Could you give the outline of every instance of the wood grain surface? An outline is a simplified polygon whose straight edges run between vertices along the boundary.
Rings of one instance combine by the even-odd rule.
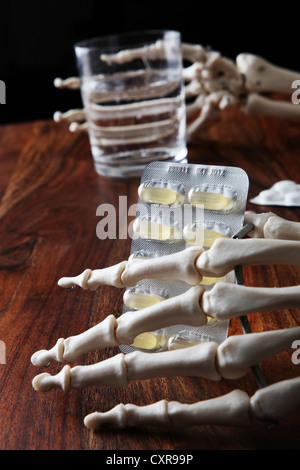
[[[6,363],[0,365],[0,450],[194,450],[299,449],[299,411],[282,420],[276,428],[269,431],[262,425],[241,429],[224,426],[203,426],[180,430],[149,428],[123,430],[107,429],[94,433],[83,426],[84,415],[94,411],[106,411],[121,402],[141,405],[164,399],[189,403],[216,397],[238,387],[252,395],[258,387],[251,372],[239,380],[222,380],[216,383],[193,377],[172,377],[132,382],[127,388],[108,387],[71,390],[67,395],[58,389],[38,394],[31,386],[32,378],[45,369],[31,365],[30,356],[37,350],[52,347],[58,338],[77,334],[93,326],[110,314],[121,315],[123,290],[106,286],[93,292],[77,289],[70,293],[56,285],[61,276],[80,274],[87,266],[92,269],[110,266],[127,258],[130,252],[131,239],[99,240],[96,234],[96,227],[99,220],[95,212],[100,204],[111,203],[118,209],[119,195],[128,196],[128,206],[137,202],[138,181],[129,182],[105,180],[95,173],[86,134],[71,134],[66,125],[46,121],[0,126],[0,339],[6,346]],[[197,141],[189,145],[188,162],[239,166],[248,173],[250,181],[249,198],[283,178],[299,181],[300,122],[268,118],[242,116],[234,107],[201,133]],[[299,269],[293,266],[256,266],[244,269],[244,283],[253,286],[285,286],[299,284]],[[249,314],[251,329],[256,332],[300,325],[299,310]],[[265,361],[260,366],[269,384],[299,375],[299,365],[292,364],[290,349]],[[247,209],[263,212],[271,211],[292,221],[300,221],[300,208],[262,207],[248,204]],[[119,348],[108,348],[86,355],[74,364],[91,364],[119,353]],[[118,223],[124,231],[132,218],[121,212]],[[229,334],[242,333],[238,319],[230,322]],[[53,374],[62,369],[60,364],[53,362],[46,371]]]

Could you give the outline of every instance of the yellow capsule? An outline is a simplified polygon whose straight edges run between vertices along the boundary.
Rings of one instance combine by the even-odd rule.
[[[236,202],[236,193],[233,188],[229,187],[219,187],[211,186],[202,186],[195,187],[190,190],[188,197],[190,204],[196,207],[201,207],[206,210],[220,211],[229,210],[233,208]]]
[[[191,195],[190,200],[191,205],[196,206],[200,206],[207,210],[224,210],[228,204],[228,199],[224,196],[220,194],[205,192],[196,192]]]
[[[165,224],[157,222],[153,222],[146,220],[140,220],[136,219],[133,224],[133,230],[135,234],[141,238],[145,239],[149,239],[159,241],[172,241],[180,239],[180,232],[175,227],[171,227]]]
[[[211,230],[204,230],[204,244],[203,246],[207,248],[210,248],[217,239],[222,238],[229,238],[229,237],[218,232]]]
[[[129,308],[137,310],[149,307],[158,303],[166,299],[158,295],[152,295],[147,293],[143,293],[130,291],[126,291],[124,294],[124,304]]]
[[[184,199],[184,188],[182,184],[174,183],[159,181],[146,181],[140,185],[138,190],[138,194],[141,200],[145,202],[164,205],[181,204]]]
[[[141,334],[140,334],[136,337],[135,337],[134,341],[131,346],[133,346],[137,348],[149,350],[161,348],[163,345],[165,341],[165,339],[163,335],[146,332]]]
[[[187,243],[207,248],[211,247],[216,239],[221,238],[228,238],[230,237],[214,230],[210,230],[201,228],[191,227],[185,227],[183,233],[184,238]]]
[[[139,193],[140,199],[141,199],[146,202],[160,204],[164,204],[168,205],[173,204],[176,202],[177,197],[176,192],[167,188],[153,187],[143,187]]]
[[[209,277],[203,276],[203,277],[200,284],[206,285],[208,286],[214,284],[219,281],[221,281],[219,280],[224,278]]]

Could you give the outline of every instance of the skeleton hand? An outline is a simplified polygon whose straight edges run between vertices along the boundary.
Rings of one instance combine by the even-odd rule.
[[[183,71],[183,77],[187,83],[186,87],[187,97],[193,96],[197,97],[194,103],[187,104],[187,118],[198,111],[198,117],[187,125],[187,139],[192,140],[207,122],[219,115],[221,111],[227,107],[238,103],[243,105],[239,108],[247,114],[273,116],[289,118],[300,118],[300,109],[289,101],[274,100],[260,94],[263,93],[278,93],[290,97],[293,83],[300,80],[300,72],[296,72],[277,67],[259,56],[244,53],[237,56],[235,63],[223,57],[215,51],[205,51],[202,47],[202,54],[196,54],[200,46],[194,46],[195,53],[193,58],[193,45],[189,45],[185,58],[191,60],[194,64]],[[183,55],[186,50],[183,46]]]
[[[291,71],[274,65],[259,56],[243,53],[238,55],[234,61],[222,56],[219,52],[206,49],[203,46],[183,43],[182,48],[183,58],[193,63],[191,65],[183,69],[183,79],[186,84],[185,88],[186,98],[196,97],[193,103],[187,103],[186,109],[187,119],[187,141],[193,140],[201,130],[204,125],[216,117],[227,107],[237,104],[244,113],[254,115],[278,116],[288,118],[300,118],[300,108],[289,101],[280,101],[271,99],[263,94],[277,93],[290,96],[293,83],[300,80],[300,72]],[[102,60],[119,63],[123,63],[138,57],[159,58],[163,49],[163,41],[159,41],[151,47],[121,51],[116,54],[102,56]],[[87,131],[87,124],[81,120],[85,120],[85,109],[81,110],[71,110],[64,113],[55,112],[54,117],[56,121],[66,120],[72,122],[69,129],[73,132]],[[59,78],[55,79],[54,84],[57,88],[79,89],[81,80],[77,77],[71,77],[64,80]]]
[[[184,279],[193,286],[185,293],[136,312],[127,312],[117,319],[112,314],[102,322],[81,334],[64,339],[60,338],[52,349],[37,351],[32,357],[33,364],[47,366],[51,360],[64,361],[73,361],[82,354],[105,347],[132,343],[138,334],[181,323],[197,326],[204,324],[208,316],[222,319],[253,312],[285,308],[298,308],[300,303],[300,290],[298,286],[275,289],[248,287],[219,282],[208,292],[198,285],[204,275],[223,276],[237,265],[270,264],[300,264],[299,242],[291,240],[254,239],[243,240],[218,239],[207,252],[197,246],[173,255],[136,262],[124,261],[115,266],[95,271],[87,270],[74,278],[61,278],[59,285],[68,288],[78,285],[85,289],[96,290],[100,285],[107,284],[118,287],[131,286],[145,277],[158,278]],[[54,387],[59,387],[66,391],[72,388],[83,388],[92,385],[105,385],[126,386],[130,381],[162,376],[184,376],[191,375],[214,380],[239,378],[245,375],[253,365],[290,347],[293,340],[299,337],[300,327],[290,329],[229,337],[220,345],[211,341],[183,349],[150,354],[138,351],[126,355],[120,354],[97,364],[87,366],[65,367],[55,376],[45,373],[36,376],[33,381],[34,388],[39,391],[47,391]],[[144,407],[132,405],[119,405],[107,413],[93,413],[85,418],[85,425],[94,429],[106,422],[122,427],[141,424],[161,424],[177,426],[183,423],[187,426],[204,423],[209,424],[248,425],[254,420],[277,419],[289,413],[299,406],[300,379],[292,379],[260,390],[252,397],[238,390],[222,397],[190,405],[164,401]],[[254,224],[253,237],[267,235],[267,221],[276,220],[275,214],[263,214],[255,216],[248,214]],[[284,226],[290,222],[278,218]],[[297,238],[297,229],[294,233]]]

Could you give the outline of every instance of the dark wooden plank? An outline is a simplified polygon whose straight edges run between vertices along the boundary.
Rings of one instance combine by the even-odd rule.
[[[57,280],[64,275],[78,274],[87,267],[96,268],[109,266],[127,258],[130,251],[131,239],[113,240],[99,240],[95,231],[99,218],[96,214],[97,207],[104,203],[112,203],[121,217],[116,230],[124,231],[132,218],[118,212],[119,196],[128,196],[128,207],[137,202],[137,182],[105,181],[94,172],[87,136],[70,134],[66,126],[46,121],[4,126],[0,128],[0,273],[0,338],[6,344],[6,364],[0,364],[0,449],[63,449],[128,450],[221,449],[293,449],[299,447],[298,426],[300,414],[296,413],[282,421],[276,429],[267,432],[262,425],[243,430],[228,427],[204,426],[190,430],[174,431],[146,428],[142,430],[105,430],[95,433],[84,428],[83,419],[88,412],[108,410],[120,402],[143,405],[165,398],[189,403],[218,396],[238,387],[252,395],[257,388],[251,372],[241,380],[213,382],[193,378],[165,378],[133,382],[126,388],[104,387],[100,389],[72,390],[68,395],[57,389],[44,394],[34,392],[31,383],[33,376],[45,370],[31,365],[30,357],[36,350],[53,346],[58,338],[79,333],[94,325],[111,313],[117,316],[121,313],[123,291],[112,287],[103,287],[94,293],[78,290],[69,293],[57,286]],[[236,116],[236,111],[230,110],[203,132],[197,141],[189,145],[189,162],[240,166],[248,173],[250,180],[250,197],[281,179],[299,179],[299,156],[300,135],[298,122]],[[262,286],[296,285],[299,281],[299,270],[292,266],[244,268],[244,284]],[[249,319],[253,332],[299,325],[299,310],[250,315]],[[262,369],[269,383],[298,375],[298,366],[291,362],[291,350],[264,361]],[[74,364],[88,364],[105,359],[119,352],[119,348],[108,348],[87,355]],[[272,211],[291,220],[300,220],[299,209],[276,208]],[[229,334],[242,333],[238,319],[232,319]],[[248,205],[248,209],[260,212],[271,208]],[[62,365],[51,364],[49,373],[58,373]]]

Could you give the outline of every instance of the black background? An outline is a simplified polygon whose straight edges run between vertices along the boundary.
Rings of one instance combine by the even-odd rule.
[[[300,31],[297,6],[296,2],[282,2],[271,5],[261,2],[255,3],[247,1],[237,3],[225,2],[221,3],[185,0],[171,2],[159,0],[146,1],[80,0],[53,0],[49,2],[41,0],[11,0],[0,3],[0,79],[6,82],[6,104],[0,107],[0,123],[6,123],[47,118],[51,118],[56,110],[65,111],[70,108],[81,107],[80,92],[67,90],[56,90],[53,85],[54,78],[58,76],[64,78],[77,74],[73,46],[76,41],[92,37],[137,30],[152,29],[175,29],[181,31],[183,42],[198,43],[212,48],[233,59],[241,52],[249,52],[257,54],[280,66],[300,71],[299,58],[299,43]]]

